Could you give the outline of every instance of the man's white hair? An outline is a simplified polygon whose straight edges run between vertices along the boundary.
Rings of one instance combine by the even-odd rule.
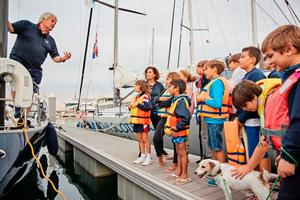
[[[52,14],[54,13],[48,12],[46,12],[42,14],[41,15],[39,18],[39,23],[43,21],[44,19],[48,19],[50,17],[55,17],[57,19],[56,15]]]

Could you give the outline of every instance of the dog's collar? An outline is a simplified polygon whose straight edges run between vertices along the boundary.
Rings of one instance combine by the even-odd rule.
[[[210,175],[211,177],[215,177],[223,172],[222,171],[219,167],[219,169],[215,175]]]

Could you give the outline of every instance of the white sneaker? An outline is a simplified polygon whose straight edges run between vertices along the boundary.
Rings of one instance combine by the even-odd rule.
[[[153,161],[151,157],[149,156],[148,155],[142,164],[144,166],[151,165],[149,164],[153,163]]]
[[[140,164],[144,162],[146,158],[145,154],[144,157],[142,154],[141,156],[132,162],[135,164]]]

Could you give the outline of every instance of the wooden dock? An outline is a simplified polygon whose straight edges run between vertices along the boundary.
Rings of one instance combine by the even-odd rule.
[[[139,193],[143,197],[142,199],[158,199],[181,200],[185,199],[192,200],[214,200],[225,199],[224,192],[220,189],[207,186],[206,179],[200,180],[194,173],[194,171],[197,167],[196,161],[200,156],[189,155],[189,175],[192,179],[192,182],[181,186],[174,185],[173,182],[166,179],[168,173],[165,173],[163,168],[159,167],[154,149],[152,146],[152,155],[154,159],[154,163],[148,166],[137,165],[131,162],[137,158],[138,142],[98,132],[83,129],[70,127],[63,125],[62,126],[65,131],[58,131],[58,136],[60,140],[65,142],[71,146],[82,152],[113,171],[118,174],[118,195],[123,199],[141,199],[133,196]],[[245,199],[245,196],[240,192],[233,192],[233,200]],[[140,191],[136,190],[143,190],[143,192],[149,193],[149,197]],[[166,162],[168,167],[172,162],[171,160]],[[168,152],[172,155],[172,149]]]

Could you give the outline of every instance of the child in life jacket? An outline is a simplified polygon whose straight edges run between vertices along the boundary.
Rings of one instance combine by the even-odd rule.
[[[255,83],[248,80],[244,80],[236,85],[236,86],[233,90],[232,96],[233,98],[233,103],[237,108],[241,108],[246,111],[255,112],[257,111],[260,117],[261,125],[261,132],[264,128],[265,130],[264,106],[267,100],[267,98],[281,83],[281,79],[275,78],[268,79],[264,79]],[[269,149],[269,145],[267,143],[266,136],[262,135],[259,143],[255,149],[253,154],[250,159],[246,165],[241,166],[233,171],[233,175],[238,178],[242,178],[250,172],[250,171],[255,169]],[[274,147],[278,151],[280,151],[281,142],[280,141],[280,137],[271,136],[270,139]]]
[[[277,28],[267,35],[262,44],[262,51],[269,61],[275,65],[277,71],[283,71],[282,84],[269,95],[264,107],[264,132],[268,135],[281,135],[281,153],[277,169],[278,174],[282,178],[281,183],[281,187],[279,192],[278,199],[300,199],[300,192],[299,188],[300,172],[299,164],[300,160],[300,94],[300,41],[300,27],[293,25],[285,25]]]
[[[170,95],[174,97],[170,106],[168,113],[167,119],[164,130],[167,135],[172,137],[172,142],[175,143],[178,156],[178,163],[177,170],[176,174],[172,174],[167,177],[170,179],[175,180],[174,184],[179,185],[185,184],[191,181],[191,178],[187,175],[188,168],[188,164],[186,144],[187,138],[188,137],[190,120],[191,116],[189,110],[190,103],[188,97],[182,94],[186,91],[186,85],[183,80],[179,79],[180,80],[175,80],[171,81],[170,86],[168,89]]]
[[[164,102],[167,102],[171,97],[167,89],[165,89],[163,93],[160,96],[158,100],[158,107],[162,106],[158,111],[158,116],[160,116],[160,119],[156,127],[155,132],[153,138],[153,142],[156,153],[159,161],[159,166],[164,168],[165,164],[163,157],[164,150],[163,147],[163,137],[165,133],[164,132],[164,126],[166,122],[169,106],[165,107],[164,105],[163,107]],[[166,87],[167,88],[171,87],[170,86],[171,81],[175,80],[180,79],[180,75],[176,72],[169,72],[166,78]],[[173,164],[165,170],[169,171],[173,171],[176,169],[177,165],[177,156],[175,144],[173,144],[174,148],[174,151]]]
[[[207,125],[208,129],[208,146],[212,152],[213,158],[221,162],[225,162],[225,155],[223,149],[223,142],[222,135],[223,127],[224,123],[229,116],[228,110],[229,96],[229,88],[228,81],[224,77],[219,76],[224,70],[225,66],[223,62],[216,60],[211,60],[206,63],[204,72],[207,78],[211,80],[205,87],[204,89],[197,97],[198,106],[197,111],[201,117],[204,117],[204,120]],[[208,186],[217,187],[215,179],[208,179]]]
[[[149,139],[148,134],[150,127],[149,126],[151,122],[150,117],[150,111],[152,107],[150,101],[150,87],[148,83],[146,81],[142,80],[138,80],[135,84],[135,90],[138,94],[132,100],[132,101],[129,106],[130,112],[130,124],[133,124],[133,130],[137,135],[137,139],[139,144],[139,148],[141,152],[141,156],[137,159],[132,162],[136,164],[141,164],[145,166],[150,164],[152,163],[151,152],[151,148]]]

